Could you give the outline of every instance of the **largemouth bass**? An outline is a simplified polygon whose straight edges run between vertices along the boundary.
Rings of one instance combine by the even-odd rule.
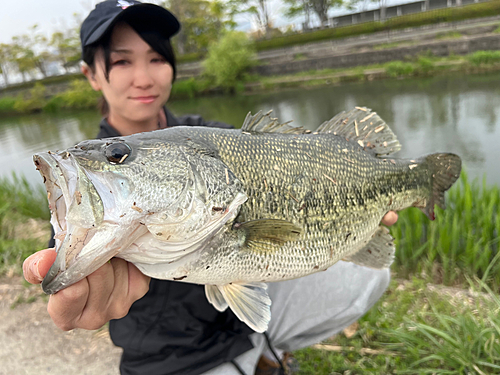
[[[154,278],[204,284],[207,298],[217,310],[223,311],[229,306],[240,319],[259,332],[266,331],[270,318],[270,302],[265,283],[296,278],[326,269],[341,259],[374,268],[389,267],[393,260],[395,248],[388,230],[378,224],[389,210],[400,210],[410,206],[417,206],[433,221],[435,204],[444,208],[444,193],[459,177],[462,161],[455,154],[441,153],[410,160],[386,158],[401,147],[393,132],[377,114],[365,108],[357,107],[347,113],[343,112],[323,124],[314,132],[282,124],[268,114],[248,115],[240,130],[194,127],[178,127],[110,139],[84,141],[65,151],[35,154],[34,161],[44,180],[52,213],[51,222],[55,231],[57,258],[42,284],[44,292],[52,294],[84,278],[113,257],[119,257],[133,263],[145,274]]]

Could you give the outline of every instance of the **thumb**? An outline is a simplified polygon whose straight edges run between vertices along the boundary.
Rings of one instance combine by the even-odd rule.
[[[23,273],[26,280],[27,281],[32,284],[39,284],[43,279],[54,262],[56,258],[56,253],[54,249],[45,249],[37,252],[33,254],[26,259],[23,264]]]

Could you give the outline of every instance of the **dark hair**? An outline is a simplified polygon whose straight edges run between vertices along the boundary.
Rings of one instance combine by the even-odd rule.
[[[176,71],[175,56],[169,38],[162,35],[160,31],[152,29],[147,23],[147,20],[128,17],[123,17],[122,20],[126,23],[155,51],[165,58],[166,61],[172,66],[173,72],[173,78],[172,82],[175,81]],[[102,48],[104,55],[105,68],[104,75],[109,82],[110,62],[110,52],[111,36],[113,28],[110,28],[109,32],[105,34],[96,42],[83,48],[82,55],[82,59],[91,69],[95,69],[95,56],[99,49]],[[99,102],[100,111],[105,117],[109,112],[109,107],[104,97]]]

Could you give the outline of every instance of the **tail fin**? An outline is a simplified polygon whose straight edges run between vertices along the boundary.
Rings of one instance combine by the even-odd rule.
[[[431,172],[431,195],[429,198],[425,207],[420,208],[427,216],[431,220],[435,220],[434,209],[434,204],[445,210],[445,199],[444,194],[455,182],[459,178],[461,170],[461,160],[459,156],[449,153],[437,153],[423,157]]]

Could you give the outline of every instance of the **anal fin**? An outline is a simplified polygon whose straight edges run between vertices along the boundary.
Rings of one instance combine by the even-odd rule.
[[[395,246],[393,240],[393,238],[386,227],[380,226],[376,232],[373,235],[370,241],[361,249],[359,251],[344,258],[344,260],[352,262],[359,265],[377,269],[388,268],[393,263],[395,252]]]
[[[228,305],[221,292],[220,291],[218,286],[214,285],[205,285],[205,290],[206,296],[208,300],[219,312],[223,312],[227,309]]]
[[[261,333],[266,331],[271,317],[270,307],[272,302],[267,293],[267,287],[266,283],[254,282],[253,283],[243,284],[234,283],[228,284],[222,286],[206,285],[205,289],[208,300],[212,303],[217,310],[222,311],[229,306],[238,318],[255,331]]]

